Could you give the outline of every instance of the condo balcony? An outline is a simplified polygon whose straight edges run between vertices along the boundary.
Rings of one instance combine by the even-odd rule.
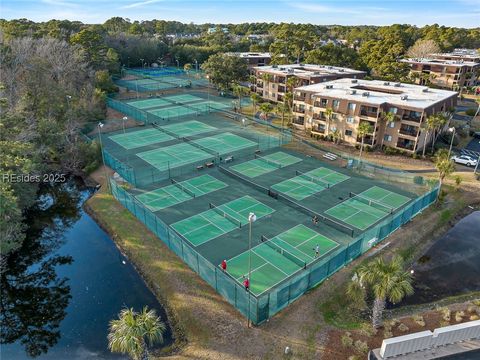
[[[413,137],[416,137],[418,133],[418,127],[402,125],[399,130],[399,134],[405,135]]]

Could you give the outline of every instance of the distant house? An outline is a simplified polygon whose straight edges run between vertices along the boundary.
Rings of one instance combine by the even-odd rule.
[[[228,28],[224,27],[214,26],[216,27],[209,27],[207,31],[209,34],[214,33],[218,31],[222,31],[223,33],[228,34],[229,32]]]

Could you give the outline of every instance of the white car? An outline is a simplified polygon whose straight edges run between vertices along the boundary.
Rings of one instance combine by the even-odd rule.
[[[468,166],[476,166],[477,164],[477,159],[474,159],[473,157],[466,155],[456,155],[451,158],[455,163],[462,164]]]

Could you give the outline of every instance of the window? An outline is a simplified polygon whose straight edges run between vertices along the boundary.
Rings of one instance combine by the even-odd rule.
[[[330,132],[334,132],[338,129],[334,126],[332,126],[330,130],[332,131]]]
[[[337,118],[338,118],[336,113],[332,113],[331,119],[333,120],[337,120]]]
[[[340,104],[340,101],[338,100],[333,100],[333,106],[334,108],[338,108]]]
[[[348,110],[353,111],[355,110],[356,106],[356,104],[354,103],[348,103]]]
[[[390,135],[385,135],[384,137],[384,141],[386,141],[390,142],[392,140],[392,136]]]
[[[346,120],[347,123],[354,124],[355,122],[355,118],[352,116],[348,116]]]
[[[352,130],[345,130],[345,135],[348,136],[352,136],[353,132]]]
[[[393,128],[395,127],[395,122],[393,121],[389,123],[388,122],[388,127]]]
[[[398,109],[395,107],[390,107],[388,112],[390,113],[397,114]]]
[[[327,106],[328,102],[328,100],[326,99],[321,99],[321,107],[325,107],[324,108]]]

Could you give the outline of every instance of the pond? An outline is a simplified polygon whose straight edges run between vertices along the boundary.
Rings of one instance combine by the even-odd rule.
[[[109,237],[81,207],[92,191],[74,182],[43,188],[36,205],[27,214],[27,237],[21,249],[8,259],[6,269],[1,278],[2,283],[0,311],[2,333],[1,358],[6,359],[28,359],[34,357],[41,359],[126,359],[123,355],[111,354],[107,347],[108,322],[116,317],[123,307],[132,307],[139,312],[144,305],[155,310],[165,323],[166,313],[128,260],[123,256]],[[167,326],[163,347],[172,344],[171,329]]]
[[[398,306],[433,302],[449,296],[465,294],[474,291],[480,291],[480,211],[475,211],[461,220],[443,236],[435,242],[413,266],[415,293],[403,301]]]

